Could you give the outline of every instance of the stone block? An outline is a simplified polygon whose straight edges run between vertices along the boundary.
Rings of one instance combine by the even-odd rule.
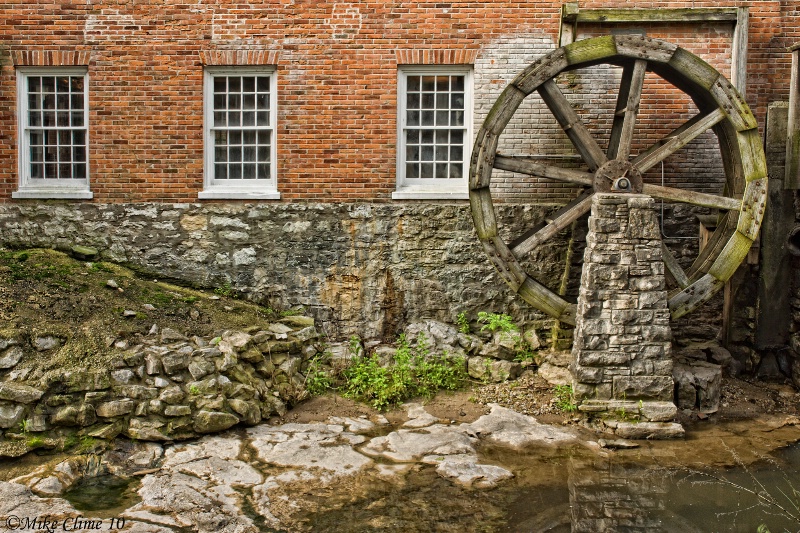
[[[102,418],[111,418],[126,415],[132,413],[137,403],[128,399],[124,399],[122,400],[118,400],[102,403],[96,406],[96,414]]]
[[[198,433],[215,433],[229,428],[240,422],[237,417],[229,413],[215,411],[201,410],[196,415],[193,422],[193,428]]]
[[[24,404],[29,404],[40,399],[43,394],[42,390],[29,386],[12,382],[0,382],[0,399],[12,401]]]
[[[618,376],[613,379],[614,394],[614,398],[619,399],[648,399],[666,401],[671,401],[674,393],[674,384],[672,376]]]
[[[5,350],[0,356],[0,369],[5,369],[12,368],[18,364],[22,358],[24,354],[24,352],[22,348],[18,346],[12,346]]]
[[[169,375],[173,375],[184,369],[188,368],[189,364],[191,360],[189,355],[176,352],[164,355],[161,361],[165,373]]]
[[[576,357],[576,362],[582,366],[615,366],[624,365],[628,363],[630,359],[630,355],[624,352],[607,350],[589,351],[591,350],[581,350]]]
[[[672,375],[677,386],[679,407],[689,409],[697,408],[703,413],[712,413],[718,410],[720,402],[722,370],[721,366],[706,362],[683,359],[674,364]]]

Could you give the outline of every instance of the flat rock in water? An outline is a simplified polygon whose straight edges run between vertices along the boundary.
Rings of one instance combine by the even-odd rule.
[[[482,439],[486,439],[494,443],[507,445],[518,448],[534,444],[555,444],[576,440],[576,434],[548,425],[542,424],[533,418],[495,404],[489,404],[491,408],[491,413],[482,416],[468,427]]]

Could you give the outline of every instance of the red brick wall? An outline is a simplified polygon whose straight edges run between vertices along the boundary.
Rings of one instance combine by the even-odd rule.
[[[292,3],[254,0],[245,3],[147,0],[75,0],[71,3],[34,0],[23,3],[4,2],[0,7],[0,48],[3,52],[0,73],[0,202],[8,202],[17,185],[15,62],[55,61],[24,57],[28,51],[89,52],[90,143],[91,184],[95,202],[163,201],[194,202],[203,185],[202,104],[202,64],[216,51],[259,50],[277,64],[279,98],[278,133],[278,187],[284,201],[388,201],[395,187],[396,89],[398,59],[408,50],[468,50],[478,60],[497,42],[530,35],[556,47],[560,3],[541,0],[495,0],[484,2],[437,2],[361,1],[352,3],[298,0]],[[762,125],[767,102],[788,98],[789,55],[784,48],[800,40],[800,9],[793,0],[746,2],[750,7],[748,98]],[[690,27],[647,27],[647,32],[693,50],[725,73],[729,72],[730,31],[708,25]],[[581,1],[581,7],[666,7],[665,1]],[[732,2],[669,2],[670,7],[730,7]],[[582,32],[603,33],[607,27],[582,28]],[[476,110],[478,125],[484,116]]]

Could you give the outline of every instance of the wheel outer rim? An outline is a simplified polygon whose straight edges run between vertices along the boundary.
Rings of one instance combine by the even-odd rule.
[[[736,226],[720,235],[726,243],[708,270],[696,273],[691,284],[685,288],[673,290],[669,295],[669,307],[673,319],[685,315],[712,297],[730,278],[746,256],[763,219],[767,185],[766,161],[758,133],[756,119],[739,93],[719,72],[695,55],[677,46],[650,38],[638,36],[606,36],[577,42],[555,50],[531,64],[508,85],[498,98],[479,131],[472,154],[469,187],[471,209],[476,230],[488,253],[493,249],[496,255],[491,259],[502,279],[530,305],[564,322],[575,325],[576,307],[525,273],[508,247],[497,234],[496,216],[489,188],[498,139],[523,100],[545,82],[566,71],[604,63],[617,65],[637,59],[648,60],[648,68],[692,98],[701,111],[716,106],[724,112],[726,118],[713,129],[719,137],[724,129],[727,139],[735,142],[732,151],[735,175],[726,178],[744,182],[744,192]],[[692,67],[692,76],[685,74],[687,64]]]

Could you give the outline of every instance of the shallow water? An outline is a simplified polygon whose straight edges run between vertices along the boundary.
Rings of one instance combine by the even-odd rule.
[[[543,533],[621,531],[664,532],[756,532],[760,526],[767,526],[770,532],[800,532],[800,494],[793,492],[793,487],[800,490],[800,446],[794,446],[754,464],[704,470],[662,466],[658,460],[644,459],[641,450],[610,452],[603,457],[582,448],[528,450],[524,453],[498,449],[483,449],[484,460],[519,472],[514,480],[492,490],[471,490],[459,488],[439,478],[431,467],[423,467],[410,474],[403,485],[371,483],[354,491],[352,487],[341,487],[342,492],[319,496],[320,511],[309,513],[305,525],[312,531],[366,532],[370,531],[519,532]]]

